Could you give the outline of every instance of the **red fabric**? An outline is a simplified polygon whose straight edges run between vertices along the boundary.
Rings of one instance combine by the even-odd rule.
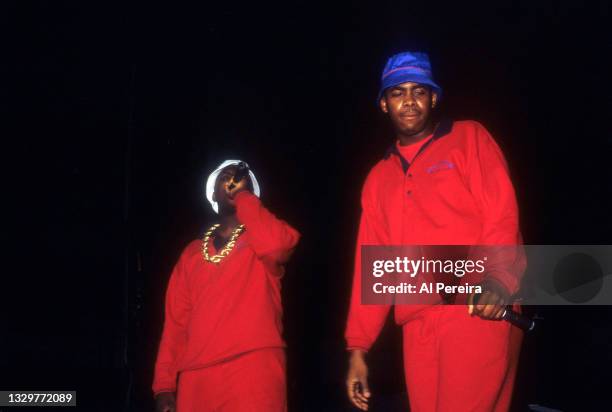
[[[177,401],[177,412],[283,412],[287,411],[286,398],[285,358],[284,349],[264,349],[250,352],[209,367],[186,371],[180,374],[178,386]]]
[[[402,156],[409,162],[412,162],[415,156],[421,148],[432,136],[431,135],[417,142],[408,145],[402,146],[399,141],[396,144],[397,147]]]
[[[512,245],[521,244],[518,222],[518,211],[514,191],[503,155],[498,146],[482,125],[473,121],[454,122],[449,133],[432,141],[414,160],[405,174],[398,154],[392,154],[379,162],[369,173],[362,191],[362,212],[358,235],[351,302],[345,335],[349,348],[369,349],[379,334],[391,305],[361,305],[361,245]],[[517,252],[516,256],[507,256],[495,266],[487,265],[491,272],[487,274],[501,283],[512,293],[518,290],[520,269],[524,264],[523,256]],[[397,305],[394,310],[397,324],[405,324],[419,311],[429,308],[421,305]]]
[[[476,316],[470,318],[464,306],[437,306],[421,312],[403,326],[403,344],[405,376],[411,412],[500,412],[509,410],[523,332],[506,322],[484,320]]]
[[[286,223],[278,219],[265,208],[257,197],[248,192],[240,192],[235,199],[238,220],[245,225],[246,230],[239,238],[232,252],[218,264],[205,262],[201,252],[202,240],[194,240],[183,251],[171,275],[166,295],[165,320],[156,363],[154,381],[152,387],[154,393],[176,390],[178,372],[206,367],[243,353],[263,348],[281,348],[285,346],[282,336],[281,278],[284,273],[284,266],[299,239],[299,233]],[[215,254],[214,246],[209,241],[209,254]]]

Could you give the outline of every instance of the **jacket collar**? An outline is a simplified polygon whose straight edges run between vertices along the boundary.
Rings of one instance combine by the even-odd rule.
[[[452,130],[453,125],[453,121],[449,119],[441,119],[438,124],[434,131],[433,135],[430,142],[432,142],[449,134]],[[386,160],[393,154],[398,155],[402,161],[402,165],[405,170],[409,167],[409,163],[408,166],[404,165],[404,162],[408,163],[407,162],[400,153],[395,142],[385,151],[384,158]]]

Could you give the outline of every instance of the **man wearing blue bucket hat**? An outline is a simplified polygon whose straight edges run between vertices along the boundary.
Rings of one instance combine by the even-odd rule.
[[[388,116],[395,132],[395,141],[370,172],[363,186],[361,202],[362,210],[357,243],[353,288],[345,336],[350,354],[347,393],[353,405],[367,411],[371,397],[367,377],[368,371],[365,356],[379,334],[392,305],[366,305],[361,301],[370,291],[361,287],[361,245],[518,245],[522,243],[518,222],[518,210],[514,190],[502,152],[487,130],[475,121],[435,120],[433,115],[443,91],[433,78],[429,58],[425,53],[405,52],[390,57],[383,71],[378,99],[379,108]],[[509,409],[522,335],[519,329],[499,320],[512,295],[517,292],[525,263],[522,249],[515,247],[477,281],[483,290],[476,305],[473,293],[454,305],[394,305],[396,323],[402,327],[405,378],[412,412],[505,411]]]

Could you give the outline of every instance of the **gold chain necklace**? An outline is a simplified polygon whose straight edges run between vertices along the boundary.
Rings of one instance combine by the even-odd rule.
[[[212,256],[209,256],[208,249],[208,244],[211,236],[214,232],[221,224],[215,224],[204,234],[202,246],[202,253],[205,261],[217,264],[231,252],[235,245],[236,241],[245,229],[243,224],[239,225],[233,230],[230,238],[226,244],[221,250],[220,252]]]

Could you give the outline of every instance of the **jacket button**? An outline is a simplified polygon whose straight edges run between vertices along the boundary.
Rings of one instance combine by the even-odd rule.
[[[412,174],[410,172],[407,176],[408,178],[412,178]]]
[[[408,194],[406,195],[411,195],[412,191],[410,190],[409,189],[406,193]]]

